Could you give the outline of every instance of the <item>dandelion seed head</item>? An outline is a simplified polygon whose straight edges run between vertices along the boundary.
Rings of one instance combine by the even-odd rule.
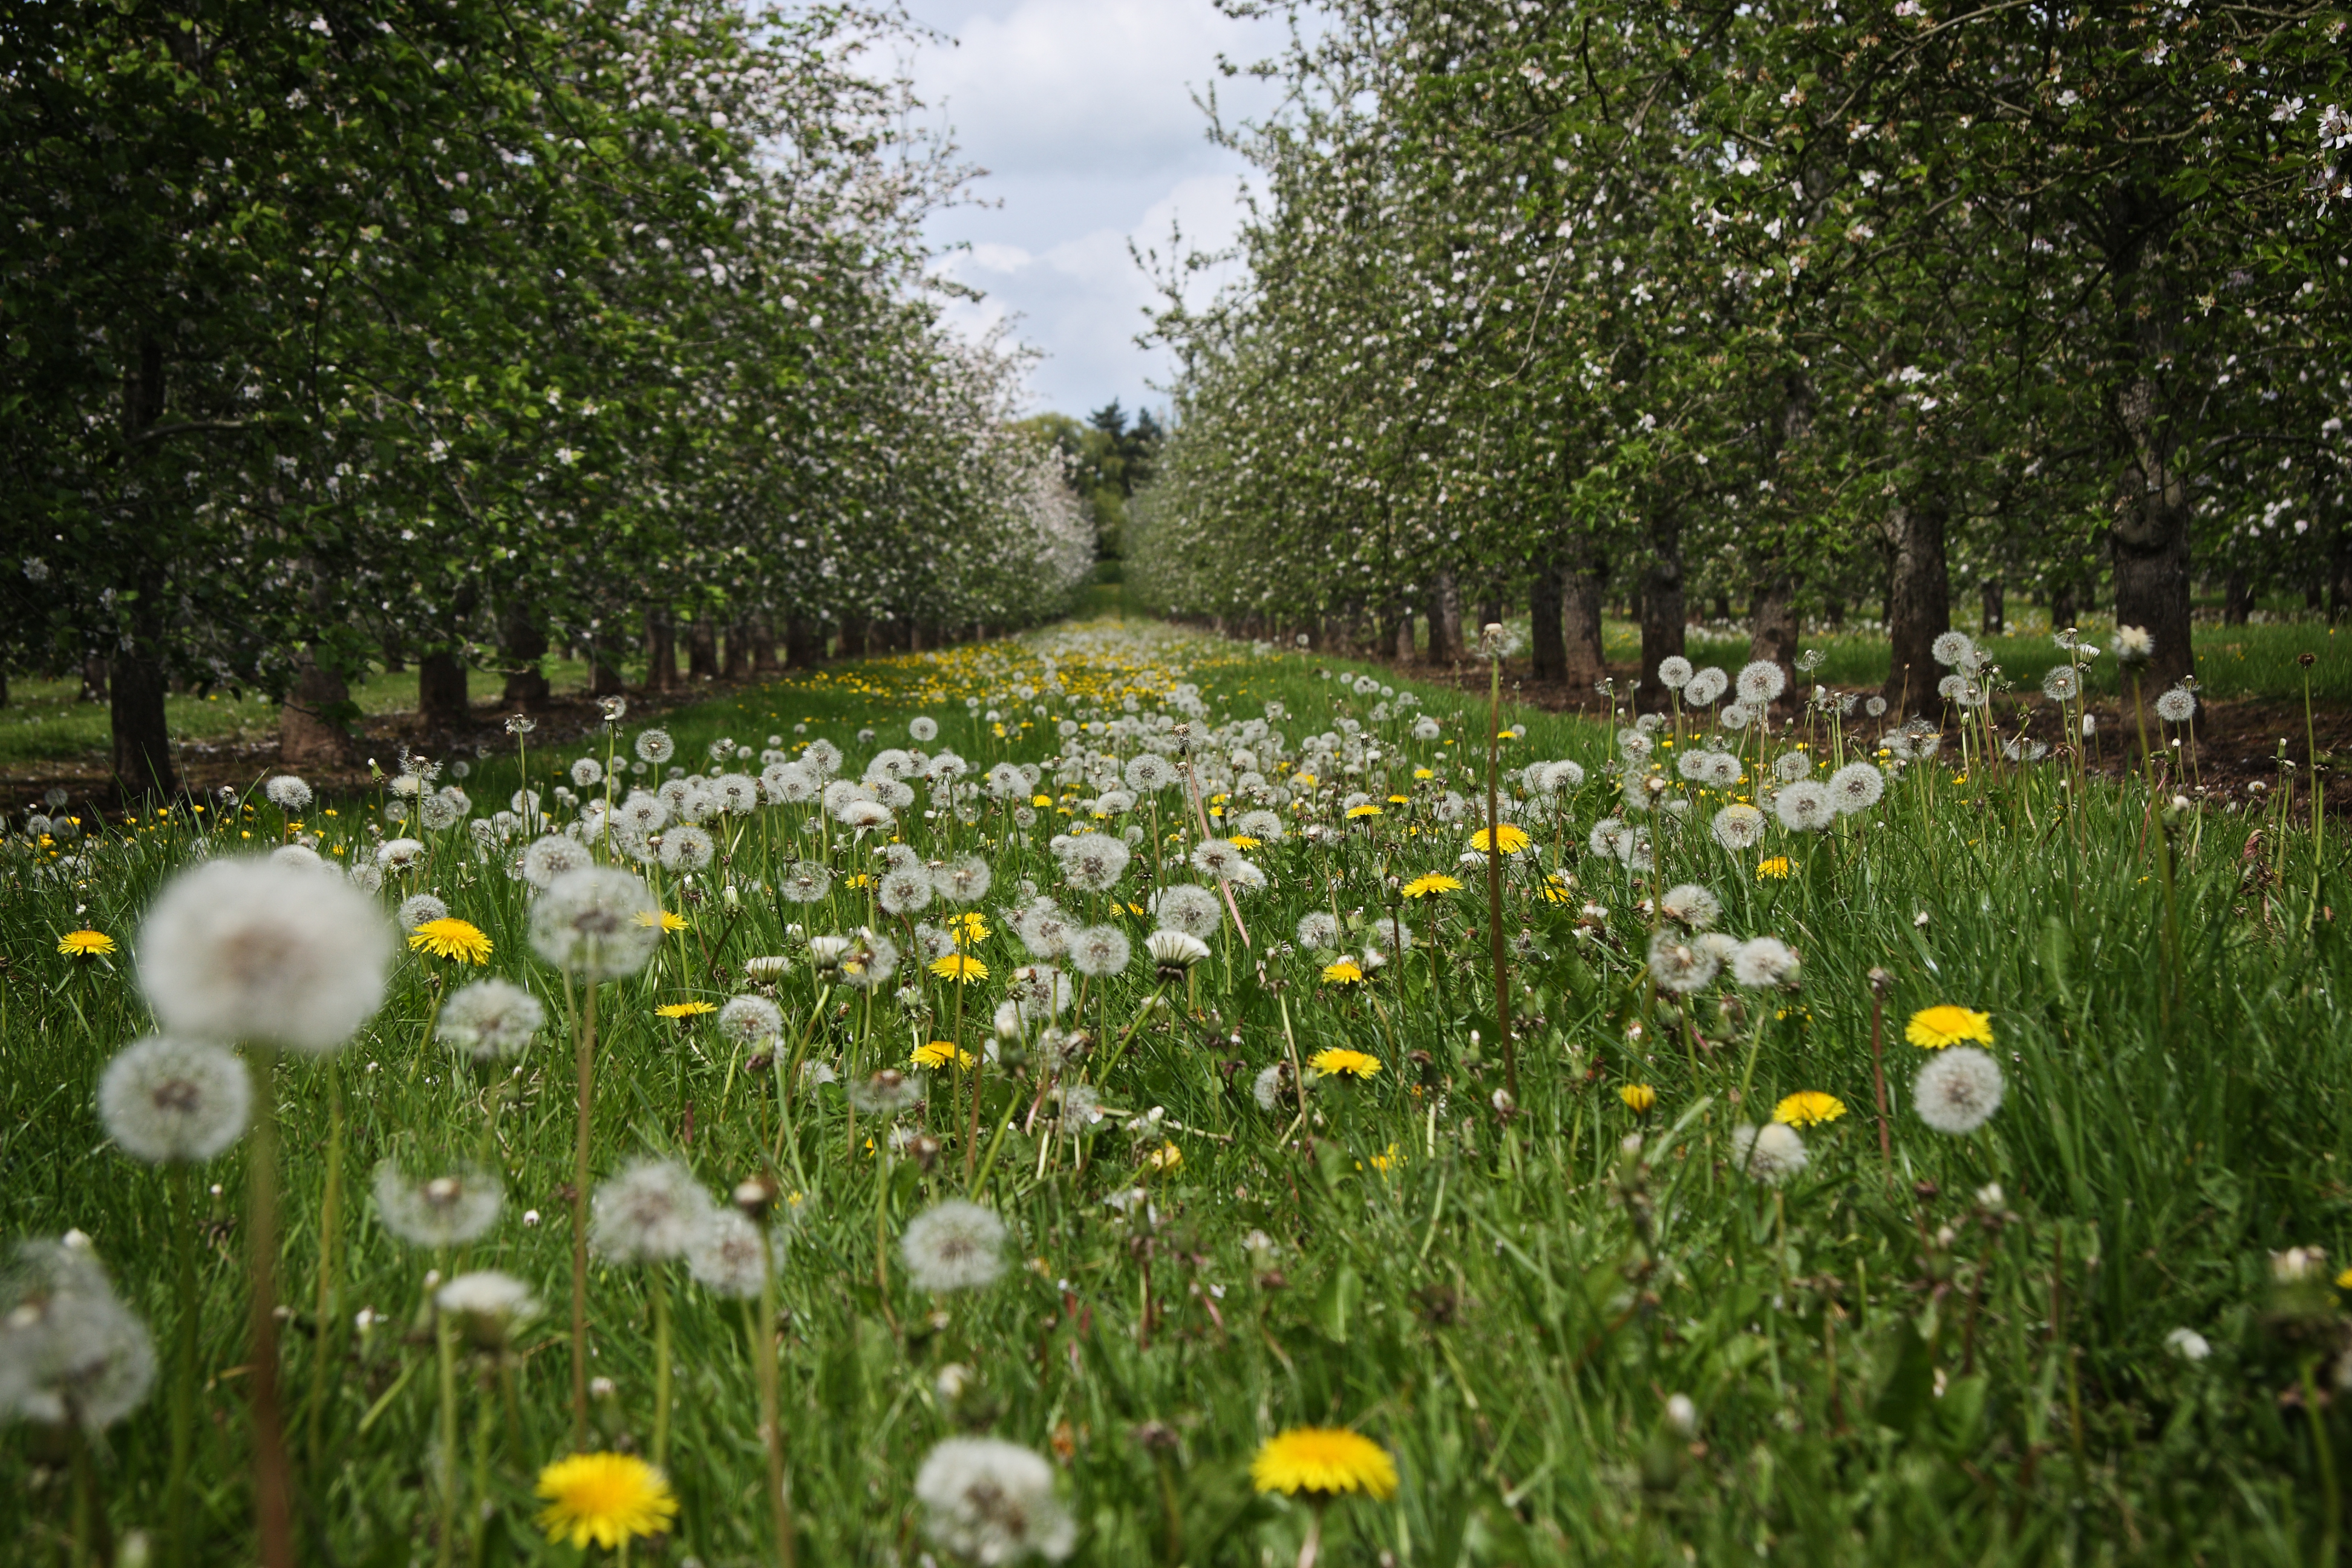
[[[467,1163],[436,1174],[420,1177],[406,1175],[394,1161],[385,1160],[377,1166],[373,1186],[380,1219],[394,1235],[414,1246],[437,1248],[467,1244],[487,1234],[503,1205],[503,1187],[497,1174]]]
[[[1942,1050],[1922,1067],[1914,1083],[1913,1106],[1919,1118],[1937,1131],[1957,1136],[1971,1132],[1988,1121],[2000,1107],[2006,1087],[1999,1065],[1989,1053],[1971,1046],[1957,1046]]]
[[[534,949],[545,962],[578,978],[594,981],[625,977],[641,970],[660,942],[663,928],[659,908],[645,883],[632,873],[615,868],[590,866],[559,875],[532,904],[530,936]]]
[[[130,1157],[152,1163],[193,1163],[211,1160],[230,1146],[246,1128],[250,1107],[251,1078],[245,1064],[230,1051],[213,1044],[150,1036],[126,1047],[109,1063],[99,1082],[98,1105],[101,1121],[110,1137]]]
[[[1760,1128],[1743,1125],[1733,1130],[1732,1147],[1735,1165],[1759,1182],[1776,1186],[1805,1169],[1810,1157],[1801,1138],[1793,1127],[1773,1121]]]
[[[373,900],[341,881],[262,860],[224,858],[206,862],[176,877],[149,910],[136,946],[138,980],[165,1032],[181,1037],[264,1043],[321,1053],[339,1047],[380,1005],[394,942],[393,931]]]
[[[619,1264],[648,1263],[677,1258],[685,1253],[713,1207],[708,1194],[683,1163],[674,1160],[645,1159],[631,1163],[596,1187],[591,1199],[590,1244],[599,1256]]]
[[[996,1212],[967,1201],[950,1199],[925,1210],[909,1222],[900,1239],[900,1256],[915,1286],[934,1294],[983,1289],[996,1282],[1003,1271],[1006,1226]]]
[[[1076,1544],[1076,1525],[1053,1492],[1053,1467],[1042,1457],[1016,1444],[992,1437],[961,1436],[945,1439],[933,1447],[919,1470],[913,1489],[924,1513],[924,1534],[939,1550],[960,1560],[984,1564],[1011,1563],[1034,1556],[1057,1562],[1068,1556]]]

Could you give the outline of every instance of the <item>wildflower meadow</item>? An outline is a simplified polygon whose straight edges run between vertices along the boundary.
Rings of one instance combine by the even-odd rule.
[[[1780,690],[1775,667],[1667,668],[1665,711],[1560,720],[1276,647],[1099,621],[781,683],[641,724],[622,702],[581,742],[403,760],[370,795],[327,798],[292,774],[122,820],[20,819],[0,856],[10,1259],[0,1371],[19,1560],[92,1563],[1315,1563],[2328,1561],[2337,1549],[2352,1344],[2342,1151],[2347,1062],[2335,830],[2301,779],[2225,800],[2007,751],[1994,720],[1948,733]]]

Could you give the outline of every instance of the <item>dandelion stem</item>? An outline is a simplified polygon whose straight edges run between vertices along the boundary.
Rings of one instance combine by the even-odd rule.
[[[651,1447],[651,1461],[657,1469],[667,1467],[672,1394],[672,1339],[668,1295],[662,1268],[657,1264],[647,1269],[655,1327],[655,1354],[656,1400]]]
[[[247,1243],[252,1279],[252,1418],[254,1436],[254,1497],[262,1568],[294,1568],[289,1478],[278,1395],[275,1281],[278,1237],[278,1135],[276,1097],[278,1053],[274,1047],[256,1046],[249,1060],[254,1082],[252,1127],[248,1150],[248,1205]]]
[[[174,1162],[168,1169],[179,1310],[175,1336],[173,1377],[170,1403],[171,1454],[165,1515],[173,1543],[173,1561],[176,1568],[184,1568],[189,1560],[188,1480],[197,1391],[197,1364],[201,1309],[194,1254],[194,1215],[187,1165]]]
[[[1499,750],[1500,651],[1490,657],[1490,713],[1488,728],[1486,779],[1486,872],[1491,959],[1496,992],[1496,1016],[1505,1059],[1506,1087],[1514,1105],[1518,1099],[1514,1034],[1512,1030],[1502,920],[1501,875],[1503,839],[1497,811]]]
[[[329,1089],[330,1128],[320,1223],[320,1252],[314,1313],[314,1362],[311,1385],[305,1398],[306,1464],[315,1472],[320,1462],[324,1401],[334,1376],[340,1313],[336,1305],[336,1243],[339,1233],[344,1131],[344,1117],[339,1058],[331,1058],[323,1064]]]
[[[761,1227],[762,1253],[761,1287],[757,1307],[758,1318],[751,1338],[758,1384],[761,1427],[766,1457],[767,1486],[772,1509],[779,1568],[794,1568],[796,1547],[785,1464],[784,1441],[780,1420],[780,1377],[776,1337],[777,1302],[772,1238],[764,1216]]]
[[[579,1026],[575,1033],[577,1114],[571,1205],[572,1213],[572,1436],[575,1451],[585,1451],[588,1435],[587,1371],[587,1214],[595,1046],[595,1007],[597,986],[593,978],[588,984]],[[566,982],[567,1004],[572,995],[568,975]]]
[[[436,1465],[438,1501],[436,1561],[444,1568],[455,1562],[459,1498],[456,1326],[449,1314],[435,1301],[434,1317],[438,1381],[438,1450]],[[444,1248],[440,1274],[446,1278],[447,1253]]]

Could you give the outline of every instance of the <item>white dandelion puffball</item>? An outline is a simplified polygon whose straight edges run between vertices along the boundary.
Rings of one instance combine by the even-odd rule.
[[[901,957],[895,942],[868,928],[861,927],[854,942],[841,957],[838,967],[841,983],[856,989],[874,990],[887,983],[896,972]]]
[[[1975,654],[1975,645],[1967,635],[1956,630],[1948,630],[1935,638],[1930,645],[1931,657],[1938,663],[1949,668],[1958,668]]]
[[[2168,1332],[2165,1339],[2166,1349],[2179,1359],[2194,1363],[2206,1360],[2210,1355],[2210,1345],[2207,1339],[2196,1331],[2186,1327],[2177,1327]]]
[[[895,915],[909,914],[926,908],[933,896],[932,881],[928,873],[918,865],[891,871],[881,879],[877,896],[880,906],[886,912]]]
[[[1659,682],[1669,689],[1680,690],[1685,688],[1695,677],[1694,668],[1687,658],[1678,655],[1666,657],[1660,662],[1656,672]]]
[[[369,897],[341,881],[262,860],[220,858],[176,877],[149,910],[137,941],[136,960],[140,985],[166,1032],[189,1038],[263,1043],[318,1053],[337,1049],[380,1006],[395,939],[381,908]]]
[[[776,891],[788,901],[810,904],[824,898],[830,889],[833,876],[828,866],[820,861],[800,860],[790,863],[777,875]]]
[[[714,1205],[683,1164],[674,1160],[647,1159],[634,1163],[596,1188],[591,1200],[590,1245],[600,1257],[622,1264],[651,1262],[677,1258],[688,1250]]]
[[[934,1293],[983,1289],[996,1282],[1004,1269],[1005,1225],[994,1211],[967,1201],[950,1199],[936,1205],[912,1218],[901,1237],[900,1255],[913,1282],[919,1289]]]
[[[938,868],[930,873],[934,889],[941,898],[952,903],[964,904],[973,903],[985,897],[992,883],[992,869],[979,856],[965,856]]]
[[[459,1274],[439,1289],[434,1299],[437,1310],[462,1321],[473,1338],[494,1345],[511,1330],[538,1317],[541,1307],[524,1282],[501,1271],[486,1269]]]
[[[1788,785],[1773,797],[1774,813],[1782,826],[1790,831],[1820,831],[1827,828],[1838,814],[1829,788],[1817,781],[1805,780]]]
[[[1722,907],[1719,900],[1708,889],[1696,884],[1682,884],[1671,889],[1659,899],[1657,909],[1662,915],[1695,931],[1711,927],[1721,916]]]
[[[450,910],[445,901],[429,893],[418,893],[403,901],[396,914],[396,923],[403,931],[414,931],[425,924],[447,918]]]
[[[1759,937],[1738,944],[1729,958],[1734,980],[1741,985],[1757,990],[1796,984],[1801,968],[1799,955],[1779,938]]]
[[[246,1128],[250,1107],[251,1078],[244,1063],[229,1050],[209,1043],[151,1036],[126,1047],[110,1062],[100,1080],[98,1104],[101,1121],[111,1139],[131,1157],[152,1163],[208,1162],[230,1146]]]
[[[1729,679],[1721,668],[1710,667],[1697,670],[1683,689],[1682,697],[1685,703],[1702,707],[1713,705],[1728,689]]]
[[[1682,994],[1696,992],[1714,980],[1720,969],[1719,960],[1706,946],[1686,941],[1675,933],[1662,931],[1653,935],[1648,951],[1648,968],[1653,978],[1662,990]]]
[[[522,879],[542,891],[565,873],[586,868],[593,864],[593,856],[584,845],[566,836],[558,834],[541,837],[525,848],[521,859]]]
[[[67,1239],[22,1242],[0,1282],[0,1417],[11,1416],[53,1426],[76,1426],[85,1432],[98,1432],[122,1419],[144,1401],[154,1376],[153,1345],[142,1322],[121,1303],[87,1241],[69,1235]]]
[[[1338,919],[1328,911],[1315,910],[1302,916],[1297,926],[1296,932],[1298,946],[1309,952],[1319,952],[1336,950],[1341,939],[1341,929]]]
[[[2185,723],[2195,715],[2197,705],[2195,696],[2185,689],[2175,686],[2158,696],[2153,705],[2158,718],[2168,723]]]
[[[2151,634],[2144,627],[2118,625],[2116,634],[2116,651],[2118,661],[2128,664],[2145,661],[2153,655],[2153,641]]]
[[[309,808],[313,799],[313,792],[306,781],[293,774],[280,774],[270,778],[264,784],[264,793],[267,798],[289,816]]]
[[[1877,804],[1884,795],[1885,784],[1885,774],[1874,764],[1865,761],[1857,761],[1837,769],[1824,783],[1837,812],[1849,815],[1862,812]]]
[[[1188,932],[1170,928],[1155,930],[1146,940],[1146,952],[1154,963],[1160,978],[1163,980],[1180,976],[1209,957],[1211,951],[1205,942]]]
[[[917,742],[927,745],[937,737],[939,731],[937,721],[926,715],[919,715],[908,722],[908,732]]]
[[[924,1533],[933,1544],[952,1557],[981,1564],[1010,1564],[1033,1555],[1057,1562],[1068,1556],[1075,1546],[1076,1525],[1054,1493],[1053,1466],[1040,1455],[1018,1445],[992,1437],[950,1437],[934,1447],[919,1470],[913,1490],[924,1511]]]
[[[583,790],[596,787],[603,782],[604,775],[601,763],[593,757],[582,757],[572,764],[569,774],[574,786]]]
[[[2072,701],[2082,694],[2082,683],[2079,672],[2072,663],[2054,666],[2042,677],[2041,688],[2045,697],[2052,700],[2062,702]]]
[[[1753,848],[1762,838],[1766,820],[1763,813],[1757,807],[1741,803],[1721,808],[1712,820],[1710,831],[1717,843],[1724,848],[1737,852]]]
[[[386,1159],[376,1169],[373,1190],[381,1217],[387,1229],[413,1246],[440,1247],[467,1244],[484,1235],[495,1222],[503,1204],[503,1187],[497,1174],[468,1164],[431,1177],[413,1178],[404,1174],[394,1162]]]
[[[689,1273],[697,1281],[718,1295],[738,1299],[756,1299],[761,1293],[769,1267],[770,1252],[756,1224],[735,1207],[713,1205],[707,1211],[700,1225],[687,1245],[685,1255]],[[780,1266],[782,1252],[780,1245],[773,1255]]]
[[[422,862],[426,853],[425,847],[421,841],[412,837],[394,837],[379,846],[375,853],[375,863],[383,870],[395,873],[405,872]]]
[[[642,732],[635,741],[635,749],[638,757],[646,763],[658,766],[668,762],[675,754],[675,742],[667,731],[658,728],[651,728]]]
[[[719,1037],[753,1048],[779,1040],[785,1026],[781,1008],[762,996],[738,994],[721,1006],[714,1022]],[[760,960],[746,963],[746,973]]]
[[[878,800],[863,797],[845,799],[834,813],[836,820],[844,826],[861,833],[888,826],[893,820],[892,811]]]
[[[1132,960],[1130,944],[1126,935],[1114,926],[1100,925],[1083,929],[1072,938],[1067,956],[1072,968],[1087,976],[1100,978],[1122,973]]]
[[[1277,1063],[1264,1068],[1255,1076],[1253,1086],[1253,1098],[1262,1110],[1273,1112],[1286,1085],[1288,1071],[1286,1064]]]
[[[482,1062],[513,1056],[524,1048],[546,1022],[545,1007],[530,991],[509,981],[488,977],[470,984],[452,994],[442,1007],[436,1027],[437,1037]]]
[[[1754,660],[1743,667],[1736,679],[1739,701],[1750,708],[1763,709],[1780,697],[1786,689],[1787,677],[1780,665],[1769,660]]]
[[[1913,1101],[1916,1113],[1933,1130],[1955,1136],[1972,1132],[1990,1120],[1999,1109],[2004,1095],[2004,1079],[1993,1057],[1974,1047],[1953,1047],[1938,1053],[1920,1069],[1914,1085]]]
[[[620,868],[591,866],[559,876],[537,900],[531,908],[530,942],[541,959],[572,975],[593,981],[624,977],[640,971],[660,943],[662,928],[659,907],[642,879]]]
[[[1150,900],[1150,907],[1159,925],[1204,941],[1220,931],[1223,918],[1223,903],[1215,892],[1196,883],[1175,883],[1160,889]]]
[[[709,864],[715,852],[715,844],[710,835],[699,826],[682,825],[667,829],[660,838],[659,856],[664,868],[674,871],[688,871],[701,869]]]
[[[289,843],[270,851],[268,858],[272,862],[310,870],[319,870],[325,868],[327,862],[313,849],[299,843]]]
[[[1059,857],[1065,878],[1070,886],[1084,892],[1106,892],[1120,879],[1131,858],[1131,853],[1121,838],[1101,834],[1089,834],[1071,840]]]
[[[1759,1128],[1743,1125],[1735,1129],[1732,1137],[1734,1163],[1755,1180],[1775,1186],[1805,1169],[1810,1156],[1801,1137],[1792,1127],[1775,1121]]]

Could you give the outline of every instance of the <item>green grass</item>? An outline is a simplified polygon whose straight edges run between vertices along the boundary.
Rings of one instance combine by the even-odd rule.
[[[110,743],[110,716],[106,703],[79,701],[79,681],[71,678],[58,680],[12,679],[6,707],[0,707],[0,768],[19,768],[104,756]],[[166,697],[166,721],[174,741],[216,744],[252,745],[276,740],[280,705],[256,693],[240,698],[222,690],[205,695],[177,693]],[[376,667],[352,689],[352,699],[368,716],[415,711],[418,679],[413,668],[394,675]],[[557,692],[585,690],[590,674],[586,664],[551,658],[542,667]],[[477,669],[468,672],[469,697],[477,703],[497,700],[504,686],[502,674]]]
[[[769,895],[779,846],[807,843],[790,807],[751,817],[674,937],[647,973],[604,987],[593,1162],[600,1174],[645,1150],[678,1154],[715,1193],[766,1165],[800,1198],[782,1286],[784,1425],[804,1563],[911,1563],[923,1542],[910,1478],[940,1436],[981,1430],[1052,1455],[1086,1563],[1289,1563],[1308,1512],[1248,1489],[1257,1443],[1296,1423],[1354,1425],[1396,1454],[1398,1499],[1332,1506],[1326,1563],[2315,1562],[2333,1541],[2323,1450],[2352,1452],[2344,1399],[2313,1417],[2283,1393],[2329,1384],[2348,1328],[2333,1290],[2281,1295],[2269,1255],[2302,1244],[2352,1260],[2341,852],[2273,819],[2258,861],[2241,861],[2248,825],[2210,810],[2177,825],[2176,921],[2168,928],[2160,844],[2135,796],[2054,773],[1916,769],[1829,837],[1767,837],[1795,873],[1772,879],[1697,832],[1662,832],[1654,875],[1586,855],[1586,831],[1612,807],[1601,726],[1533,712],[1507,757],[1577,756],[1593,772],[1583,790],[1527,816],[1539,847],[1510,863],[1507,921],[1529,946],[1516,975],[1517,1101],[1506,1121],[1481,872],[1455,865],[1465,833],[1431,816],[1435,792],[1476,784],[1484,715],[1429,690],[1444,739],[1423,743],[1297,655],[1255,661],[1232,644],[1118,641],[1099,623],[1053,647],[1082,700],[1198,682],[1213,722],[1285,702],[1289,742],[1354,717],[1385,753],[1340,787],[1412,797],[1324,844],[1294,837],[1252,852],[1272,881],[1215,940],[1192,1006],[1147,1013],[1148,964],[1088,991],[1085,1023],[1133,1037],[1102,1088],[1118,1111],[1163,1108],[1171,1129],[1137,1141],[1115,1119],[1074,1146],[1024,1131],[1041,1060],[987,1076],[978,1191],[1014,1232],[1011,1268],[991,1290],[937,1301],[913,1290],[894,1246],[914,1213],[964,1190],[966,1101],[945,1081],[909,1121],[943,1145],[931,1167],[868,1154],[835,1087],[798,1092],[789,1108],[707,1028],[655,1019],[660,1002],[732,994],[747,955],[796,954],[776,992],[798,1047],[855,1076],[957,1028],[950,987],[929,983],[928,1019],[821,993],[784,924],[846,931],[864,917],[850,889],[806,910]],[[438,1260],[392,1237],[366,1194],[378,1159],[429,1170],[480,1138],[483,1084],[429,1036],[454,966],[406,958],[382,1010],[339,1058],[283,1067],[286,1379],[307,1563],[433,1563],[437,1398],[425,1279]],[[241,1145],[207,1170],[197,1299],[173,1289],[166,1182],[110,1148],[90,1102],[104,1061],[151,1023],[125,957],[79,966],[53,952],[58,932],[89,924],[123,938],[191,847],[186,824],[112,827],[76,865],[19,843],[0,854],[0,1230],[16,1237],[82,1229],[162,1342],[194,1309],[205,1375],[193,1563],[250,1563]],[[399,890],[431,888],[497,943],[488,969],[546,994],[555,1022],[530,1052],[499,1126],[507,1211],[456,1266],[511,1270],[551,1309],[518,1347],[512,1415],[470,1359],[457,1386],[467,1444],[483,1421],[488,1495],[467,1494],[457,1562],[580,1562],[531,1530],[531,1477],[568,1447],[569,1180],[574,1110],[561,983],[530,952],[523,889],[454,830]],[[1034,642],[845,665],[669,716],[684,764],[718,739],[835,739],[858,765],[923,710],[967,759],[1040,758],[1068,700],[1001,741],[962,702],[1040,676]],[[743,1320],[673,1271],[676,1325],[677,1531],[644,1562],[772,1563]],[[1715,984],[1679,1007],[1643,981],[1650,897],[1685,879],[1716,890],[1733,934],[1780,934],[1803,953],[1802,989],[1772,995]],[[1948,1139],[1906,1110],[1921,1053],[1901,1038],[1912,1010],[1948,1001],[1990,1014],[2009,1097],[1983,1131]],[[643,1446],[653,1421],[651,1299],[641,1269],[592,1271],[595,1442]],[[1384,880],[1443,868],[1467,885],[1402,910],[1422,940],[1361,992],[1323,984],[1318,958],[1277,950],[1309,909],[1382,921]],[[997,911],[1024,877],[1055,885],[1043,823],[1024,845],[995,811],[973,827],[908,821],[927,853],[980,847],[995,868],[984,982],[961,1012],[971,1047],[1022,950]],[[56,1436],[20,1426],[0,1439],[0,1505],[27,1563],[69,1560],[68,1484]],[[111,1536],[161,1528],[170,1429],[160,1392],[101,1442],[95,1485]],[[1811,1164],[1772,1190],[1732,1164],[1733,1128],[1799,1089],[1838,1095],[1847,1113],[1805,1133]],[[1381,1071],[1261,1111],[1251,1081],[1293,1050],[1369,1050]],[[331,1085],[346,1108],[332,1331],[315,1332]],[[1890,1160],[1874,1110],[1872,970],[1884,969]],[[346,859],[372,843],[372,801],[306,823]],[[516,785],[509,758],[474,764],[478,815]],[[1065,890],[1065,906],[1142,937],[1149,922]],[[226,832],[271,842],[286,826],[259,802]],[[530,752],[531,784],[549,789],[571,753]],[[2202,1363],[2166,1350],[2180,1327],[2211,1342]],[[1674,1394],[1695,1402],[1696,1435],[1665,1425]],[[1617,1092],[1638,1082],[1658,1096],[1642,1117]],[[1104,1201],[1141,1184],[1148,1210]]]

